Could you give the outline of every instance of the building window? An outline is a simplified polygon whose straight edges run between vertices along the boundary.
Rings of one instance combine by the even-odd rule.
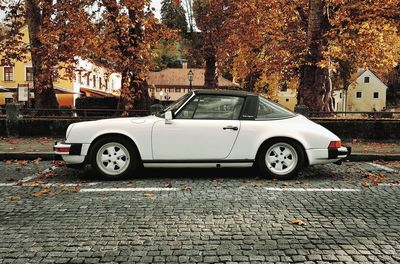
[[[362,98],[362,92],[356,92],[356,98]]]
[[[286,102],[289,102],[289,98],[286,98]]]
[[[175,92],[178,93],[182,92],[181,91],[181,89],[179,88],[175,88]]]
[[[25,80],[29,82],[32,82],[33,80],[33,68],[31,67],[26,67],[25,70]]]
[[[13,81],[14,79],[14,71],[13,67],[9,66],[4,66],[6,67],[3,67],[4,74],[3,76],[3,80],[6,81]]]
[[[373,94],[373,98],[379,98],[379,92],[374,92]]]
[[[89,86],[90,86],[90,73],[87,73],[86,78],[86,85]]]
[[[102,79],[103,78],[99,77],[99,89],[102,89]]]
[[[96,75],[93,75],[93,88],[96,88]]]
[[[105,79],[105,89],[108,90],[108,79]]]
[[[342,98],[342,93],[339,93],[339,98]]]
[[[78,83],[81,84],[82,84],[82,75],[80,71],[77,72],[78,76]]]
[[[364,77],[364,83],[369,83],[370,81],[370,77]]]
[[[156,88],[156,92],[161,92],[163,90],[160,88]]]

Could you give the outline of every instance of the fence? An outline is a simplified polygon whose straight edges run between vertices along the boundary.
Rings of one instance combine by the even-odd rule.
[[[65,119],[97,119],[113,117],[121,117],[124,113],[124,116],[131,117],[137,117],[150,115],[150,111],[146,110],[129,110],[127,111],[115,109],[41,109],[23,108],[18,110],[18,114],[24,118],[47,118],[56,119],[60,118]],[[7,116],[6,109],[0,108],[0,116],[5,117]]]
[[[328,119],[400,119],[400,112],[310,112],[308,116],[312,119],[321,119],[319,118]]]

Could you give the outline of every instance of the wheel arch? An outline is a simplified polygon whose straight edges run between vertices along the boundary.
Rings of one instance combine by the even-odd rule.
[[[286,141],[293,141],[297,143],[301,148],[303,152],[304,158],[304,166],[308,166],[310,164],[308,156],[304,146],[300,141],[291,137],[287,137],[277,136],[278,137],[273,137],[266,139],[259,145],[256,155],[255,160],[257,161],[259,157],[262,147],[270,143],[271,142],[278,142],[279,140]]]
[[[142,161],[141,155],[138,147],[135,141],[130,137],[122,133],[114,132],[110,133],[106,133],[99,135],[98,135],[91,141],[86,157],[86,162],[87,162],[91,160],[92,150],[96,142],[104,138],[111,137],[118,137],[123,138],[127,140],[131,143],[134,148],[134,150],[137,154],[139,159],[140,164]]]

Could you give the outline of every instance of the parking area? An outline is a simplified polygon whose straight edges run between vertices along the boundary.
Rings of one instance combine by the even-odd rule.
[[[312,263],[333,262],[398,263],[400,259],[400,178],[398,162],[353,163],[348,161],[341,166],[334,165],[316,166],[305,170],[297,180],[287,181],[261,179],[255,169],[144,169],[130,179],[112,182],[100,180],[89,171],[78,171],[64,167],[61,162],[45,162],[38,160],[29,162],[19,161],[0,162],[0,263],[209,263],[234,263],[307,262]]]

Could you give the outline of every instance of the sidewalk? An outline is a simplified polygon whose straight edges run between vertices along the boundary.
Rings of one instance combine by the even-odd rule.
[[[39,137],[19,138],[4,138],[0,137],[0,160],[13,159],[35,159],[39,157],[43,159],[54,159],[55,157],[53,153],[53,146],[54,142],[62,138]],[[352,147],[352,155],[348,160],[355,161],[362,161],[385,160],[391,161],[394,160],[400,160],[400,142],[390,141],[371,142],[358,140],[354,140],[350,142],[343,142],[343,145]]]

